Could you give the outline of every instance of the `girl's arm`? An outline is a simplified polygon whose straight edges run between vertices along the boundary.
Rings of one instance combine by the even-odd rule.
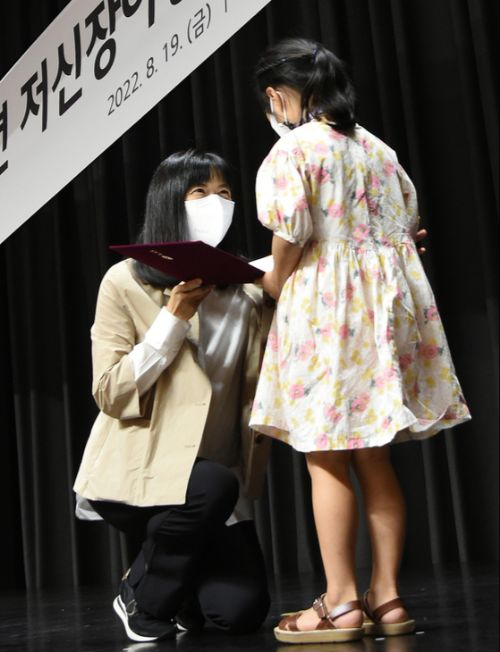
[[[270,272],[266,272],[262,278],[262,283],[263,289],[275,299],[277,300],[286,281],[293,272],[298,264],[302,254],[303,247],[289,242],[274,234],[272,242],[272,252],[274,263],[274,269]]]

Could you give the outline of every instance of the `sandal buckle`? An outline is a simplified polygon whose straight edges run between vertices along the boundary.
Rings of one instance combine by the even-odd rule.
[[[328,615],[328,611],[324,602],[323,597],[324,599],[324,594],[314,600],[313,604],[313,608],[321,619],[325,619]]]

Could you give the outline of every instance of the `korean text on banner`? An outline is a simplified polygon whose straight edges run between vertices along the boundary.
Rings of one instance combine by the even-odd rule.
[[[0,242],[2,242],[178,84],[271,0],[72,0],[0,82]]]

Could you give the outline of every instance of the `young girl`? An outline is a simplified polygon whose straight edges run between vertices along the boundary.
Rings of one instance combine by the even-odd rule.
[[[266,51],[255,68],[259,99],[271,124],[280,136],[259,170],[257,181],[258,217],[273,233],[274,269],[263,277],[263,288],[279,300],[270,333],[251,418],[251,426],[304,452],[311,479],[314,514],[326,579],[326,591],[311,607],[283,619],[275,630],[278,640],[293,643],[355,640],[365,633],[389,635],[410,632],[415,628],[398,594],[397,577],[403,546],[405,523],[404,500],[389,458],[389,444],[429,437],[470,418],[455,373],[433,294],[422,267],[414,242],[418,221],[416,191],[392,149],[355,122],[353,89],[340,61],[318,42],[289,38]],[[352,465],[361,484],[371,539],[373,565],[370,586],[362,602],[358,598],[355,574],[356,501],[349,474]]]
[[[106,521],[142,543],[141,550],[123,580],[113,605],[130,639],[141,642],[174,637],[179,626],[199,629],[206,620],[229,632],[250,632],[258,628],[267,614],[269,602],[265,569],[251,516],[251,498],[257,497],[263,480],[268,449],[267,439],[250,432],[247,424],[261,357],[263,314],[262,291],[254,286],[204,287],[201,279],[188,279],[182,284],[130,259],[111,266],[101,283],[92,331],[93,393],[100,411],[89,438],[74,487],[80,499]],[[215,247],[222,241],[232,221],[233,207],[227,165],[218,155],[190,150],[171,155],[158,166],[149,185],[141,243],[202,239]],[[239,500],[239,481],[243,489]]]

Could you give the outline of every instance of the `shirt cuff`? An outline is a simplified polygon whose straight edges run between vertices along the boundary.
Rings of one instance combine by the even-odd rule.
[[[176,343],[180,346],[191,326],[189,322],[178,318],[171,313],[166,308],[162,308],[156,319],[146,333],[144,341],[163,355],[166,356],[169,350],[176,347]]]

